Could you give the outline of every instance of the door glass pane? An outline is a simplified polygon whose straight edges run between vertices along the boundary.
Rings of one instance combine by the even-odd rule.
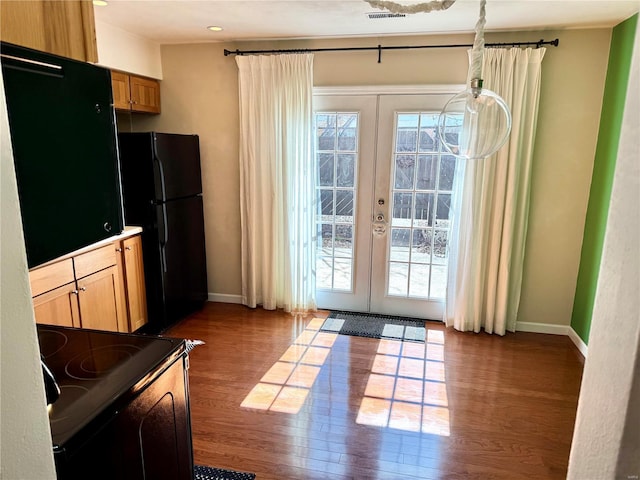
[[[396,148],[396,152],[416,152],[417,147],[419,115],[415,114],[406,114],[397,117]]]
[[[335,147],[335,138],[336,134],[335,125],[336,118],[335,114],[321,114],[316,116],[316,134],[318,142],[317,143],[317,151],[334,151]]]
[[[451,206],[451,194],[439,193],[438,197],[436,213],[436,226],[443,227],[448,227],[448,223]]]
[[[391,231],[391,246],[390,257],[391,261],[397,261],[408,262],[410,258],[409,252],[410,250],[410,241],[411,229],[392,228]]]
[[[415,155],[396,155],[395,158],[396,165],[395,166],[396,173],[395,178],[395,189],[412,189],[414,176],[415,164]]]
[[[409,285],[409,297],[428,298],[430,267],[429,265],[415,264],[411,264],[410,280]]]
[[[346,154],[342,153],[337,156],[338,160],[337,169],[337,178],[336,185],[339,187],[354,187],[356,158],[356,154]]]
[[[317,176],[319,185],[332,187],[334,184],[333,178],[334,172],[334,153],[317,153],[317,161],[318,171]]]
[[[391,235],[388,258],[388,295],[427,299],[443,299],[446,292],[448,233],[453,182],[456,164],[455,158],[443,151],[437,136],[437,123],[438,113],[432,112],[420,113],[397,113],[393,156],[392,205]]]
[[[319,191],[319,205],[320,211],[318,217],[323,221],[333,221],[334,209],[334,204],[333,200],[334,192],[332,189],[323,189]]]
[[[448,230],[444,230],[436,229],[433,236],[433,253],[432,262],[433,264],[446,265],[447,261],[448,245],[448,240],[449,234]]]
[[[344,222],[353,223],[354,204],[353,191],[351,190],[336,190],[336,214],[339,218],[338,217],[338,221]]]
[[[336,225],[335,248],[335,256],[343,258],[351,258],[353,251],[353,225]]]
[[[333,224],[317,224],[318,228],[319,242],[319,250],[318,254],[325,256],[333,256]]]
[[[438,163],[438,159],[437,155],[418,155],[418,167],[416,183],[416,189],[421,190],[434,190],[436,183],[436,175]]]
[[[353,152],[357,150],[356,146],[357,140],[357,122],[358,118],[357,114],[338,114],[337,119],[338,143],[337,150],[342,152],[346,151]]]
[[[442,191],[453,190],[453,184],[456,161],[454,156],[448,155],[443,155],[441,158],[440,172],[439,185],[439,190]]]
[[[399,296],[407,296],[408,290],[409,263],[403,263],[389,262],[388,295]]]
[[[433,221],[434,195],[433,193],[416,193],[416,202],[414,216],[414,227],[424,227],[431,226]]]
[[[410,226],[412,213],[413,195],[412,193],[394,193],[393,198],[393,207],[392,226]]]
[[[316,193],[318,200],[317,230],[318,234],[316,270],[316,288],[331,290],[353,291],[353,267],[355,230],[354,223],[356,208],[355,201],[357,189],[356,183],[358,155],[358,132],[359,114],[351,112],[324,112],[315,114],[317,179]]]
[[[334,258],[334,280],[332,289],[336,290],[351,291],[352,275],[352,269],[353,263],[350,258]]]
[[[432,229],[426,228],[414,228],[412,234],[411,261],[414,263],[420,263],[427,264],[431,263],[432,237]]]

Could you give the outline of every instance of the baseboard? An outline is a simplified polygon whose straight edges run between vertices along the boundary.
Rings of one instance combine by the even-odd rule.
[[[585,358],[587,357],[588,346],[579,336],[572,327],[569,326],[567,334]]]
[[[238,304],[242,304],[242,296],[240,295],[223,294],[215,293],[208,293],[208,301],[215,302],[225,303]]]
[[[559,335],[568,335],[568,331],[569,327],[565,325],[559,325],[549,324],[530,322],[516,322],[516,332],[524,332],[539,333]]]
[[[578,335],[570,326],[547,324],[531,322],[516,322],[516,331],[521,332],[541,333],[545,334],[564,335],[569,337],[586,359],[588,347],[587,346]]]

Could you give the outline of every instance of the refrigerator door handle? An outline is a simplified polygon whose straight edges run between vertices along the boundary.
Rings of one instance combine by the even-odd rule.
[[[160,237],[161,257],[163,271],[166,273],[167,272],[166,251],[166,245],[168,241],[168,223],[166,203],[161,203],[162,213],[162,234]]]
[[[164,170],[162,163],[157,157],[154,157],[154,161],[158,166],[160,182],[162,195],[162,201],[166,201],[167,200],[166,191],[165,179]]]

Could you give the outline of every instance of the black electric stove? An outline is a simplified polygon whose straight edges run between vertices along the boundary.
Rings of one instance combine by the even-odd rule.
[[[37,325],[40,349],[44,361],[51,371],[60,388],[60,396],[48,409],[58,477],[75,478],[87,466],[95,468],[104,460],[105,475],[121,475],[118,464],[126,465],[127,478],[153,478],[144,473],[155,470],[143,450],[152,451],[154,457],[162,456],[163,449],[182,450],[191,455],[191,448],[185,342],[181,339],[151,336],[124,334],[42,325]],[[160,426],[167,421],[162,417],[182,419],[183,426],[189,431],[163,445],[150,445],[150,439],[156,442],[155,436],[166,437],[163,431],[154,430],[152,435],[147,435],[151,419],[158,417]],[[125,458],[120,450],[109,452],[109,446],[114,440],[122,446],[128,442],[132,444],[135,458]],[[189,468],[192,462],[189,456],[189,467],[161,467],[159,471],[173,472],[174,478],[182,478],[178,473]],[[169,395],[173,400],[170,406],[160,400]],[[164,372],[175,369],[169,382]],[[139,464],[140,475],[134,475],[135,464]],[[188,445],[179,447],[177,441],[188,441]],[[160,378],[164,381],[159,390]],[[176,418],[176,408],[181,409]]]

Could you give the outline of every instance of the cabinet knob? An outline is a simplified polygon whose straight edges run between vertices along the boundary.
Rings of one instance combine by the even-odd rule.
[[[78,293],[78,290],[72,290],[70,293],[74,295],[78,295],[79,291]]]
[[[122,252],[122,248],[116,248],[116,252]]]
[[[86,292],[86,287],[79,287],[79,290],[84,292],[85,290]]]
[[[129,251],[133,249],[132,248],[131,246],[128,246],[124,248]]]

